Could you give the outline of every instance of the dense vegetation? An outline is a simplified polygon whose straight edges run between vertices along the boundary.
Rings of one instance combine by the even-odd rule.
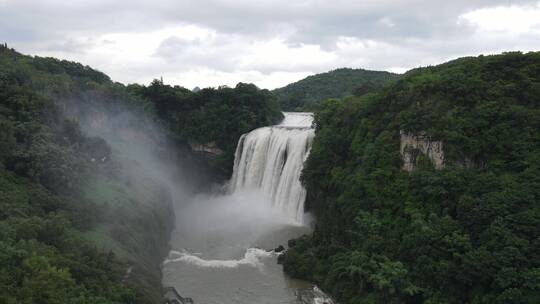
[[[167,251],[169,234],[172,228],[171,198],[169,192],[129,155],[143,148],[150,149],[161,155],[165,149],[159,145],[166,143],[185,153],[187,141],[215,141],[227,152],[237,141],[240,133],[281,118],[277,104],[267,91],[262,91],[251,85],[240,84],[235,88],[205,89],[196,94],[177,87],[172,88],[156,81],[149,86],[126,86],[111,81],[105,74],[77,63],[49,58],[24,56],[2,45],[0,49],[0,192],[0,303],[157,303],[161,301],[161,277],[159,265]],[[143,142],[135,150],[126,145],[135,139]],[[208,131],[211,126],[217,130],[206,133],[197,133],[197,128],[202,127]],[[119,139],[113,146],[102,138]]]
[[[46,59],[24,57],[8,48],[0,48],[0,125],[2,130],[0,140],[0,296],[1,303],[120,303],[133,302],[136,297],[135,292],[120,282],[127,265],[116,258],[112,252],[102,252],[84,238],[81,231],[88,230],[96,223],[98,213],[90,202],[81,198],[79,194],[84,185],[83,174],[94,166],[89,159],[110,157],[110,148],[102,139],[83,136],[76,122],[63,117],[51,97],[65,86],[76,85],[78,81],[64,82],[68,74],[74,71],[81,73],[73,78],[82,81],[102,81],[101,74],[70,63]]]
[[[386,85],[398,79],[400,75],[387,72],[358,69],[344,68],[310,76],[304,79],[273,91],[277,97],[282,108],[287,111],[313,111],[320,108],[322,101],[331,98],[340,98],[353,95],[360,96],[380,89]]]
[[[275,97],[267,90],[260,90],[255,85],[240,83],[234,88],[224,86],[217,88],[207,88],[195,91],[191,91],[182,87],[165,85],[160,80],[155,80],[148,87],[135,85],[129,87],[134,93],[152,102],[155,106],[157,114],[162,120],[166,122],[172,132],[177,136],[192,143],[214,146],[222,150],[223,154],[211,159],[211,165],[224,173],[223,175],[228,178],[231,172],[236,145],[241,135],[258,127],[275,124],[283,118],[279,105]]]
[[[297,240],[284,259],[286,272],[294,276],[315,281],[343,303],[540,303],[540,53],[508,53],[503,55],[461,59],[437,66],[413,70],[396,83],[379,93],[362,97],[328,101],[316,115],[317,134],[303,174],[303,179],[308,191],[308,205],[318,219],[314,234]],[[428,157],[420,155],[417,159],[415,171],[409,173],[401,169],[400,130],[417,134],[424,133],[433,140],[440,140],[444,143],[445,169],[435,170]]]

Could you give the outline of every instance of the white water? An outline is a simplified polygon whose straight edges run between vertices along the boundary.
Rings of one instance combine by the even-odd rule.
[[[169,258],[163,262],[166,264],[173,262],[183,262],[200,267],[215,268],[234,268],[243,265],[247,265],[258,268],[263,266],[262,260],[276,255],[276,253],[257,248],[248,248],[241,259],[226,260],[210,259],[204,259],[199,256],[202,254],[190,253],[186,251],[179,252],[174,250],[169,253]]]
[[[278,254],[271,250],[279,245],[286,245],[288,240],[310,232],[310,227],[304,223],[304,203],[306,192],[300,181],[301,171],[310,149],[314,131],[311,127],[313,117],[311,113],[285,113],[285,119],[279,125],[257,129],[242,136],[237,147],[233,176],[229,184],[229,194],[204,194],[193,198],[189,204],[178,205],[175,211],[177,222],[171,242],[173,249],[163,264],[164,285],[175,287],[184,296],[193,298],[195,303],[214,304],[306,304],[330,303],[310,283],[289,278],[283,272],[282,266],[277,264]]]
[[[314,131],[311,127],[314,116],[310,113],[284,113],[285,117],[280,125],[260,128],[243,135],[240,139],[236,151],[233,175],[230,186],[231,192],[260,190],[264,198],[264,202],[280,210],[294,223],[303,224],[304,206],[306,191],[300,181],[303,164],[309,153],[314,135]]]

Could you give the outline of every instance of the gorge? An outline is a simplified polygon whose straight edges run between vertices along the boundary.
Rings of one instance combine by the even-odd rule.
[[[304,203],[306,192],[300,181],[301,170],[309,152],[314,134],[312,127],[313,115],[309,113],[284,113],[284,119],[280,124],[253,130],[240,138],[236,152],[232,179],[221,193],[200,195],[187,205],[177,206],[176,212],[177,220],[171,243],[173,248],[164,264],[164,284],[174,286],[180,293],[193,298],[196,303],[298,303],[298,290],[312,289],[312,285],[307,282],[286,278],[277,262],[278,253],[271,250],[310,230],[304,217]],[[315,300],[324,296],[319,293]]]
[[[361,88],[329,100],[323,96],[314,103],[290,105],[295,111],[316,109],[314,114],[281,112],[301,91],[308,97],[351,75],[330,72],[316,78],[316,91],[302,81],[292,85],[291,91],[280,99],[272,92],[247,83],[193,91],[156,80],[147,85],[117,83],[101,72],[75,62],[35,56],[26,56],[0,43],[0,303],[47,303],[153,304],[163,302],[163,285],[174,287],[182,296],[193,298],[197,304],[228,303],[332,303],[323,291],[341,304],[378,303],[540,303],[540,52],[516,53],[462,58],[435,66],[411,70],[384,86],[365,83]],[[380,89],[366,93],[371,86]]]

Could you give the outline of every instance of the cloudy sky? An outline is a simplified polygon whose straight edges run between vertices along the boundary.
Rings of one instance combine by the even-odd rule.
[[[540,50],[540,1],[464,0],[222,0],[107,0],[0,0],[0,40],[26,54],[50,56],[82,62],[107,73],[113,80],[125,83],[147,83],[162,76],[166,83],[182,85],[188,88],[236,84],[241,81],[254,83],[263,88],[279,87],[313,74],[341,67],[361,68],[402,72],[414,67],[440,63],[460,56],[496,53],[513,50]]]

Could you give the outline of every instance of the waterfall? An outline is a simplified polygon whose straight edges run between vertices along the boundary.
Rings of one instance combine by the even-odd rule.
[[[230,184],[230,191],[234,192],[250,190],[257,190],[262,192],[263,203],[269,204],[279,209],[295,223],[301,224],[303,220],[304,208],[304,203],[306,196],[306,191],[300,181],[300,177],[304,162],[308,155],[314,135],[314,131],[312,127],[313,113],[285,112],[283,121],[278,125],[260,128],[243,135],[240,139],[236,150],[233,175]]]

